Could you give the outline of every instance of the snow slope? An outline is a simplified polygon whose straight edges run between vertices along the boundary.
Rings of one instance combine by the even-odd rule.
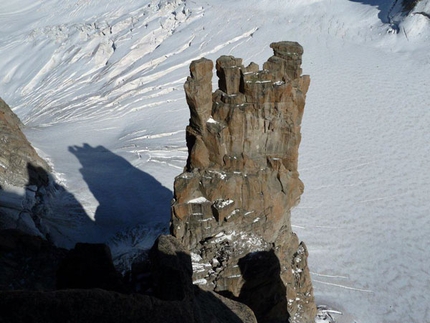
[[[261,65],[271,54],[270,41],[298,40],[305,49],[303,69],[312,79],[303,122],[299,164],[301,177],[306,187],[301,203],[293,212],[294,229],[307,245],[317,301],[343,312],[336,322],[430,322],[430,255],[428,248],[430,241],[430,147],[430,97],[427,92],[430,80],[430,19],[413,11],[408,17],[396,16],[399,33],[387,33],[392,29],[384,17],[392,8],[394,0],[310,0],[301,2],[290,0],[187,1],[145,0],[114,1],[110,0],[16,0],[0,2],[0,94],[24,122],[27,137],[52,164],[58,180],[83,207],[87,221],[73,222],[73,212],[59,208],[67,217],[53,220],[60,244],[71,247],[75,240],[102,241],[110,244],[117,261],[121,262],[132,253],[150,246],[156,235],[167,230],[173,180],[182,170],[186,160],[185,129],[189,117],[182,87],[191,61],[204,56],[214,60],[224,53],[242,57],[245,65],[253,61]],[[429,0],[419,2],[419,12],[429,12]]]

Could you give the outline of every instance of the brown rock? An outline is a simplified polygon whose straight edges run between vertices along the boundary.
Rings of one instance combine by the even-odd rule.
[[[18,118],[12,111],[8,105],[0,98],[0,229],[18,229],[24,232],[34,235],[47,236],[48,230],[37,214],[36,204],[42,200],[42,196],[41,192],[45,192],[50,182],[48,164],[42,159],[38,155],[21,130],[22,124]],[[20,195],[12,193],[16,188],[25,194]],[[14,187],[11,193],[10,187]]]
[[[206,121],[210,114],[210,110],[212,103],[212,84],[211,84],[213,64],[210,60],[203,58],[197,61],[193,61],[190,66],[191,77],[188,78],[185,85],[186,89],[186,99],[191,111],[190,126],[199,133],[205,132]]]
[[[35,185],[39,186],[48,184],[48,178],[47,173],[49,170],[47,163],[41,159],[26,138],[21,129],[22,124],[16,115],[12,111],[8,105],[0,98],[0,185],[7,184],[20,187],[27,185]]]
[[[211,64],[205,59],[193,62],[190,67],[191,73],[184,86],[191,113],[190,124],[187,128],[187,143],[189,155],[185,171],[175,179],[171,227],[171,232],[191,251],[194,269],[194,281],[203,288],[216,291],[235,299],[241,299],[252,307],[261,322],[313,322],[316,311],[307,263],[307,250],[292,231],[290,220],[290,209],[298,203],[304,188],[297,171],[298,149],[301,139],[300,126],[310,79],[306,76],[301,76],[301,57],[304,50],[297,42],[281,42],[271,44],[275,54],[265,63],[262,71],[253,63],[245,69],[241,60],[230,56],[221,56],[216,63],[219,88],[211,96],[210,105],[208,99],[212,76]],[[244,273],[240,261],[258,253],[271,259],[274,282],[268,292],[264,287],[267,281]],[[245,266],[247,273],[260,270],[257,264],[250,262]],[[266,295],[263,301],[259,301],[262,294]],[[203,71],[208,72],[206,77],[202,75]]]

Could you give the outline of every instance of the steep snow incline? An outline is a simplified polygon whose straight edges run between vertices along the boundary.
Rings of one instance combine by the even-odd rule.
[[[155,236],[167,228],[173,179],[186,163],[185,128],[189,117],[182,87],[192,60],[203,56],[212,59],[227,53],[260,64],[271,54],[270,41],[298,40],[305,49],[303,71],[312,78],[302,129],[303,139],[300,150],[300,173],[306,187],[301,203],[293,213],[294,228],[309,247],[316,299],[343,312],[337,322],[430,322],[430,297],[427,290],[430,285],[428,247],[430,232],[429,213],[430,121],[428,88],[430,70],[429,19],[418,12],[428,12],[430,1],[424,0],[406,17],[400,17],[398,34],[389,34],[390,26],[381,17],[393,2],[386,0],[316,0],[300,2],[294,0],[184,1],[131,0],[127,1],[87,0],[19,0],[0,3],[0,94],[26,124],[26,133],[30,140],[52,164],[59,180],[83,206],[90,221],[76,223],[70,217],[56,218],[56,226],[63,226],[64,245],[72,245],[74,240],[105,241],[111,245],[117,261],[123,263],[151,244]],[[69,214],[57,204],[57,214]]]
[[[428,31],[430,27],[430,1],[419,1],[413,9],[409,12],[408,16],[399,22],[400,28],[406,37],[411,38],[422,37],[428,40]]]

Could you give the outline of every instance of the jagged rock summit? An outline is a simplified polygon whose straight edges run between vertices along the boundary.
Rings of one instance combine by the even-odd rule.
[[[212,93],[212,78],[213,62],[204,58],[191,62],[190,74],[184,86],[191,116],[189,125],[185,131],[189,155],[184,172],[175,179],[172,212],[171,231],[191,252],[193,261],[194,283],[247,304],[254,312],[259,322],[313,322],[316,310],[307,262],[307,248],[292,231],[290,220],[290,209],[298,203],[303,187],[297,169],[298,149],[301,138],[300,128],[310,77],[302,74],[301,66],[302,48],[297,42],[280,42],[270,44],[275,53],[263,66],[261,71],[255,62],[246,67],[242,66],[242,59],[231,56],[221,56],[216,62],[219,89]]]

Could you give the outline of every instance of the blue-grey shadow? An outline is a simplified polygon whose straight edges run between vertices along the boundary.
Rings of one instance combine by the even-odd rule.
[[[390,13],[393,7],[393,5],[395,1],[393,0],[349,0],[351,1],[369,5],[377,7],[379,11],[378,18],[384,23],[390,23]],[[408,2],[407,0],[405,1],[399,0],[397,1]]]
[[[172,192],[163,186],[152,176],[136,168],[126,160],[102,146],[93,147],[88,144],[81,146],[70,146],[69,151],[77,157],[82,166],[80,171],[91,192],[99,204],[95,213],[95,224],[106,234],[111,234],[119,231],[123,228],[128,228],[139,225],[147,226],[165,224],[167,230],[170,217],[170,202],[172,198]]]
[[[12,229],[20,231],[27,234],[42,236],[47,240],[59,246],[68,248],[73,246],[75,242],[81,239],[93,236],[97,229],[78,200],[63,186],[57,183],[51,174],[41,167],[27,163],[27,175],[28,181],[24,188],[24,194],[22,195],[13,192],[5,191],[0,185],[0,230],[5,229]],[[81,234],[82,228],[85,228],[86,234]]]

